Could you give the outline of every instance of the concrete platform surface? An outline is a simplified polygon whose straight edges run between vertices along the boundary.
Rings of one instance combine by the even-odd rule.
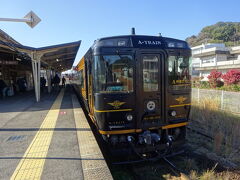
[[[88,124],[76,97],[73,92],[70,86],[58,92],[54,92],[50,94],[43,93],[39,103],[35,103],[35,98],[33,93],[29,92],[15,98],[11,97],[0,101],[0,180],[11,179],[87,179],[112,179],[111,174]]]

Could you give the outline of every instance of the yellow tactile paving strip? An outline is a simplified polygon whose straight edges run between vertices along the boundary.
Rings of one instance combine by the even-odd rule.
[[[74,115],[76,126],[77,129],[84,129],[81,131],[82,130],[77,131],[77,134],[79,145],[80,154],[82,165],[84,180],[112,180],[113,178],[108,167],[101,151],[96,140],[86,119],[83,111],[80,107],[79,103],[75,95],[73,95],[72,98],[73,105]]]
[[[44,120],[41,126],[39,131],[36,134],[30,145],[26,151],[23,157],[19,163],[13,174],[11,178],[11,180],[36,180],[41,178],[41,176],[44,166],[45,161],[51,141],[54,130],[45,131],[41,131],[41,129],[50,128],[55,128],[59,113],[62,100],[64,94],[64,90],[61,90],[61,91],[55,101]]]

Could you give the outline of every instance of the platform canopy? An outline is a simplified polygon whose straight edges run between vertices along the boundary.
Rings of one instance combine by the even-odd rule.
[[[4,42],[0,40],[0,52],[7,52],[16,54],[20,57],[25,57],[21,60],[25,60],[28,59],[27,56],[31,57],[32,53],[36,53],[34,54],[39,57],[42,64],[42,66],[47,66],[52,68],[50,69],[53,69],[58,72],[67,71],[65,70],[71,69],[72,66],[79,48],[81,41],[79,41],[68,43],[49,46],[39,48],[35,48],[18,44],[11,43],[7,42]]]
[[[75,42],[69,43],[56,45],[54,46],[50,46],[46,47],[38,48],[38,52],[42,53],[41,60],[42,62],[47,64],[48,65],[52,68],[59,72],[65,71],[71,69],[71,68],[73,64],[80,45],[80,41]]]
[[[58,72],[60,73],[67,70],[71,69],[77,54],[79,48],[82,41],[77,41],[73,42],[37,48],[33,47],[25,46],[21,44],[12,38],[6,33],[0,29],[0,57],[5,61],[10,61],[9,63],[13,63],[11,61],[17,61],[21,63],[32,65],[32,69],[35,89],[36,96],[36,100],[39,101],[40,99],[40,75],[41,67],[47,70],[48,86],[48,91],[51,91],[51,71]]]

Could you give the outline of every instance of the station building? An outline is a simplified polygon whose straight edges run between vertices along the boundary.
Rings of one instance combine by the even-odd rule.
[[[19,83],[24,83],[25,91],[35,90],[36,101],[40,101],[40,78],[44,71],[45,72],[47,81],[48,92],[51,93],[51,80],[57,72],[59,74],[62,72],[67,70],[71,68],[76,57],[77,52],[80,46],[81,41],[72,42],[68,43],[49,46],[38,48],[31,47],[23,45],[14,39],[5,32],[0,29],[0,97],[4,95],[8,96],[12,96],[20,91],[21,91],[21,84]],[[8,88],[8,92],[2,92],[1,85],[4,82]]]
[[[227,47],[223,44],[207,43],[209,44],[204,44],[190,48],[192,49],[192,76],[195,77],[205,77],[203,78],[207,80],[207,76],[209,75],[211,71],[215,69],[220,72],[225,73],[229,70],[232,69],[240,69],[240,46],[231,47]]]

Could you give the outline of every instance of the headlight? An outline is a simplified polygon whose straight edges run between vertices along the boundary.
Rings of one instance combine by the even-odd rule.
[[[130,114],[126,116],[126,117],[128,121],[132,121],[133,120],[133,116]]]
[[[176,111],[172,110],[174,111],[171,111],[170,115],[172,116],[176,116],[177,112],[176,114]]]

